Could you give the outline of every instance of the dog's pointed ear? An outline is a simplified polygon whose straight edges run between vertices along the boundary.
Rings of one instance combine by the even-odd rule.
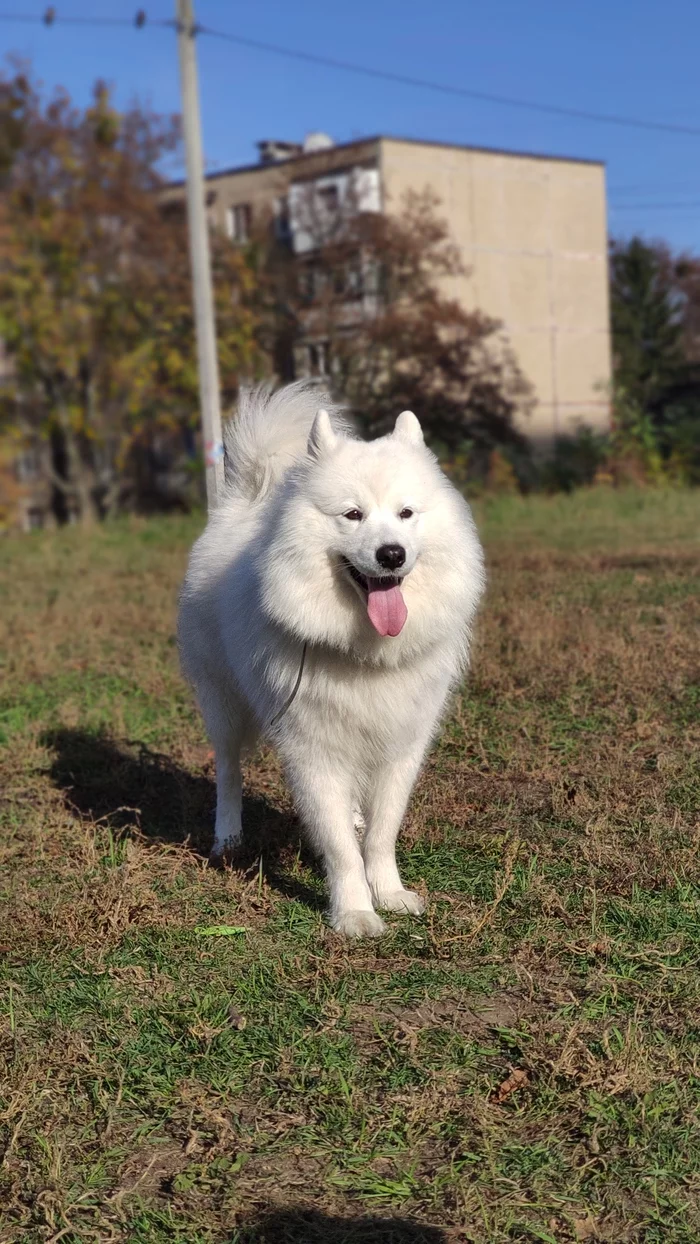
[[[406,442],[416,445],[424,443],[423,433],[419,421],[413,412],[406,410],[399,414],[395,423],[394,434]]]
[[[319,409],[314,420],[310,433],[308,443],[308,454],[317,459],[330,452],[336,444],[337,438],[332,426],[328,412],[324,409]]]

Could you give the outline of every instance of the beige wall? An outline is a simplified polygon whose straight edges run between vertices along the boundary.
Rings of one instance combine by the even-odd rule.
[[[610,341],[609,332],[605,174],[601,165],[382,139],[381,162],[386,211],[398,210],[404,192],[430,187],[441,201],[440,211],[463,255],[469,275],[449,281],[454,294],[470,308],[479,308],[502,321],[506,335],[537,395],[536,407],[522,428],[529,436],[546,441],[558,433],[572,431],[578,421],[603,429],[609,422]]]

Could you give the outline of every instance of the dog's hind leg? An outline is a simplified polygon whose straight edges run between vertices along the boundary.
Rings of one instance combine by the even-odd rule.
[[[425,902],[421,896],[404,888],[397,866],[395,850],[398,834],[412,788],[418,774],[425,750],[426,744],[421,742],[399,759],[383,764],[377,773],[374,788],[369,801],[366,831],[363,844],[365,872],[375,905],[380,909],[419,914],[425,909]]]
[[[198,688],[200,706],[215,754],[217,800],[214,841],[210,854],[211,862],[218,862],[232,853],[240,841],[242,832],[241,817],[242,800],[241,749],[251,731],[247,713],[237,696],[223,688],[210,685]]]
[[[242,830],[241,818],[242,798],[242,782],[240,760],[240,740],[237,747],[235,738],[229,737],[224,746],[218,745],[215,750],[217,802],[214,841],[210,854],[211,862],[216,862],[227,857],[236,847],[240,841]]]

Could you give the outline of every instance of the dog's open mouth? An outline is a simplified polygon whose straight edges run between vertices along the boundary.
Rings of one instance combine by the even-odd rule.
[[[402,578],[395,576],[371,577],[363,575],[348,559],[343,558],[343,566],[351,580],[360,590],[365,600],[369,619],[377,632],[382,636],[396,637],[404,626],[407,616],[407,609],[401,589]]]

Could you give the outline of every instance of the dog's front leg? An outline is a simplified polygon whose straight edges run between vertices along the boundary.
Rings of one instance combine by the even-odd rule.
[[[374,910],[370,891],[365,875],[364,863],[353,824],[353,801],[349,775],[338,773],[337,762],[329,760],[325,761],[317,754],[300,762],[298,757],[287,768],[299,811],[315,847],[322,856],[330,890],[329,922],[336,931],[349,937],[378,936],[384,931],[384,923]]]
[[[368,810],[367,825],[363,846],[366,877],[376,906],[385,910],[419,914],[425,909],[425,900],[415,892],[404,888],[397,866],[395,852],[396,842],[411,791],[419,771],[427,745],[427,740],[414,744],[401,758],[383,764],[377,772]]]

